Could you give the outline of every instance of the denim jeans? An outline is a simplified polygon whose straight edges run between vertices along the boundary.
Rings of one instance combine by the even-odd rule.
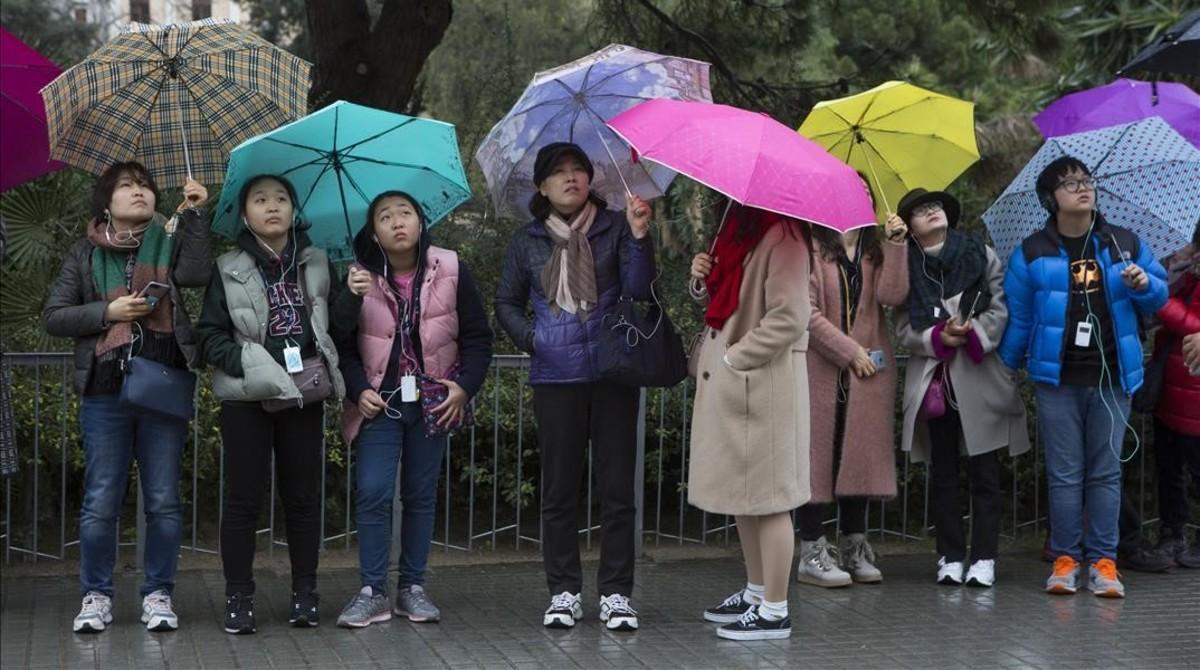
[[[80,520],[80,592],[97,591],[111,597],[114,591],[112,578],[117,548],[117,523],[125,495],[131,462],[136,459],[144,498],[146,534],[142,596],[161,589],[172,592],[183,530],[180,494],[181,462],[187,431],[187,421],[151,412],[128,409],[121,404],[117,395],[84,396],[81,405],[81,421],[85,462],[85,485]]]
[[[423,584],[434,528],[438,480],[447,443],[447,436],[428,437],[425,432],[418,407],[415,412],[404,412],[406,419],[394,419],[381,414],[363,424],[356,442],[356,521],[358,530],[361,584],[385,592],[392,532],[393,499],[398,466],[401,480],[401,551],[398,564],[398,587]]]
[[[1070,385],[1051,386],[1044,384],[1035,384],[1039,431],[1045,455],[1050,507],[1050,547],[1055,556],[1067,555],[1092,562],[1104,558],[1116,559],[1121,498],[1121,467],[1120,456],[1131,402],[1119,389],[1114,394],[1106,388]]]

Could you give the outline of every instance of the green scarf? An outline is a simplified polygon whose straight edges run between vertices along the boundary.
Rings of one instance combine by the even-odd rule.
[[[166,234],[164,217],[157,213],[144,229],[130,237],[117,238],[116,232],[107,222],[97,219],[88,224],[88,239],[94,246],[91,258],[93,278],[104,300],[110,302],[120,297],[139,293],[151,280],[170,285],[170,268],[174,247],[173,236]],[[152,312],[141,320],[145,327],[154,332],[168,334],[173,332],[173,301],[170,292],[156,303]],[[96,355],[100,356],[132,342],[132,322],[115,322],[97,340]],[[126,271],[130,253],[136,253],[131,281],[127,286]]]

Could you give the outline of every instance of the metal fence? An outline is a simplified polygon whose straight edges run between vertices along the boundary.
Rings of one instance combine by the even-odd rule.
[[[443,551],[534,550],[540,545],[538,465],[527,356],[495,356],[486,384],[474,400],[476,425],[451,438],[441,476],[435,542]],[[77,396],[71,388],[72,355],[56,353],[4,353],[12,371],[13,400],[22,471],[3,483],[2,539],[5,560],[62,560],[78,542],[78,515],[83,479]],[[686,489],[692,384],[688,381],[670,389],[642,390],[637,438],[638,464],[636,475],[639,553],[646,544],[727,544],[737,538],[731,517],[707,514],[686,504]],[[223,498],[224,458],[216,422],[216,404],[203,383],[184,456],[184,551],[216,553]],[[337,436],[338,408],[328,405],[323,443],[322,524],[323,548],[350,549],[354,535],[353,508],[354,449]],[[897,452],[898,496],[895,500],[870,504],[868,532],[882,538],[921,539],[930,531],[927,469]],[[1002,532],[1009,538],[1024,530],[1036,532],[1044,517],[1045,495],[1039,448],[1004,462],[1009,501]],[[1147,471],[1145,419],[1135,417],[1136,437],[1130,437],[1126,449],[1142,446],[1126,466],[1126,493],[1134,495],[1144,520],[1151,502]],[[139,485],[134,471],[121,520],[120,545],[136,546],[140,564],[143,518]],[[580,521],[580,537],[590,548],[600,515],[593,491],[590,453]],[[279,508],[273,474],[269,485],[271,504],[264,510],[260,531],[271,551],[285,544],[275,511]],[[825,523],[838,524],[835,515]]]

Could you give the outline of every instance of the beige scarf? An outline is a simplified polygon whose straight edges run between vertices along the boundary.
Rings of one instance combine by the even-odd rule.
[[[582,321],[586,321],[588,310],[594,307],[598,301],[593,255],[586,235],[594,221],[598,209],[590,199],[569,223],[552,211],[543,224],[555,245],[549,261],[544,267],[541,277],[543,291],[549,302],[553,313],[557,316],[560,310],[579,315]]]

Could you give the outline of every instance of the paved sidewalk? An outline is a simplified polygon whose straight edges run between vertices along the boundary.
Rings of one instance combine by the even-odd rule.
[[[990,591],[933,584],[934,560],[926,554],[883,558],[884,584],[832,590],[794,584],[790,597],[794,629],[790,641],[741,643],[720,640],[700,618],[702,607],[717,602],[742,581],[737,561],[727,558],[640,564],[635,602],[642,617],[642,630],[632,634],[610,634],[597,622],[595,590],[585,593],[586,621],[573,631],[547,631],[539,623],[547,598],[539,563],[440,567],[430,572],[427,588],[445,613],[441,624],[417,625],[398,620],[353,632],[334,627],[335,616],[357,586],[356,572],[342,568],[321,571],[322,625],[317,629],[286,628],[287,576],[259,571],[258,635],[237,637],[224,634],[217,625],[224,605],[221,572],[209,569],[184,571],[175,596],[183,627],[178,633],[147,633],[137,621],[140,612],[135,578],[119,577],[114,626],[101,635],[74,635],[68,628],[80,602],[74,577],[4,577],[0,597],[0,663],[5,668],[94,667],[101,668],[378,668],[733,668],[738,667],[869,668],[1200,668],[1200,571],[1125,575],[1130,596],[1123,601],[1100,600],[1083,591],[1072,597],[1049,597],[1040,591],[1049,567],[1031,554],[1005,555],[998,564],[998,586]]]

